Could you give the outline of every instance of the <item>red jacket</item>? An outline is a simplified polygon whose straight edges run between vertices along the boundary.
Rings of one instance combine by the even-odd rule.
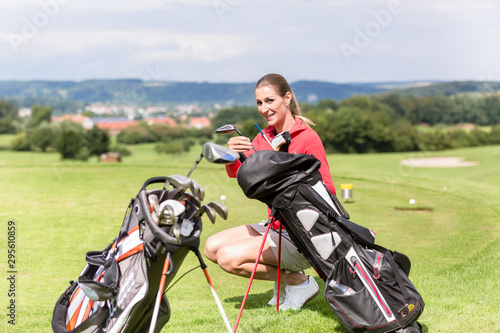
[[[336,194],[335,188],[333,183],[328,164],[324,147],[317,133],[311,128],[302,123],[302,122],[299,118],[295,118],[295,121],[290,130],[291,140],[288,151],[295,154],[302,153],[313,155],[321,162],[321,165],[319,171],[327,188],[335,194]],[[273,149],[260,133],[252,140],[252,144],[258,151],[263,150],[271,150]],[[240,160],[234,163],[226,165],[226,169],[228,176],[234,179],[241,164]],[[276,134],[274,126],[269,126],[263,132],[270,142]],[[248,157],[255,151],[251,149],[244,154]],[[273,223],[273,229],[277,229],[279,224]]]

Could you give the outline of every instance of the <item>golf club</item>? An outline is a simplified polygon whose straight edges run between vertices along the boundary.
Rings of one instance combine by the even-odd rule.
[[[181,223],[175,223],[170,232],[176,239],[178,244],[182,243],[181,242],[180,235],[181,237]]]
[[[152,209],[151,213],[156,212],[159,210],[159,203],[158,198],[156,195],[152,194],[148,196],[148,202],[149,200],[151,211]]]
[[[216,213],[214,209],[206,205],[203,205],[188,218],[188,220],[193,220],[200,217],[205,213],[206,213],[209,219],[212,223],[216,223],[215,222]]]
[[[205,207],[204,210],[204,211],[209,219],[212,223],[213,224],[215,223],[216,215],[216,213],[214,209],[206,205],[205,205],[201,207]],[[199,215],[200,217],[203,213],[203,210]]]
[[[228,212],[227,207],[217,202],[213,201],[210,202],[206,205],[212,208],[225,220],[226,220],[228,216]]]
[[[237,128],[235,125],[231,124],[226,124],[228,125],[225,125],[216,129],[215,132],[215,133],[220,134],[226,134],[231,133],[235,131],[241,136],[244,136]],[[257,150],[252,144],[251,147],[255,150],[253,151],[257,151]]]
[[[206,142],[203,147],[202,152],[198,158],[195,162],[190,171],[188,172],[187,177],[189,177],[204,156],[210,163],[224,164],[233,163],[239,159],[239,154],[228,148],[210,142]]]
[[[179,201],[170,199],[163,202],[160,206],[160,213],[158,217],[159,219],[159,224],[163,224],[170,225],[177,223],[182,217],[184,213],[186,208],[184,204]]]
[[[264,134],[263,132],[257,124],[258,123],[254,123],[255,126],[259,131],[263,137],[273,149],[274,150],[278,150],[276,149],[275,149],[271,142],[269,140]]]
[[[205,195],[205,191],[203,187],[198,183],[195,181],[191,179],[192,183],[190,188],[192,192],[192,194],[196,197],[201,201],[203,201]]]
[[[198,197],[196,197],[192,194],[188,192],[184,192],[183,195],[180,200],[185,199],[188,201],[189,201],[194,204],[197,208],[200,208],[201,206],[201,202]]]
[[[174,188],[179,188],[180,190],[180,194],[184,193],[186,189],[190,188],[191,184],[191,179],[185,176],[178,174],[176,175],[171,175],[166,177],[166,179],[165,183],[163,187],[163,190],[159,199],[159,202],[161,202],[168,186],[169,186],[171,183]]]

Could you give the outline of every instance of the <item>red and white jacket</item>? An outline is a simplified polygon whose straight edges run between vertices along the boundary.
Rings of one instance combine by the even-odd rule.
[[[299,118],[295,118],[295,121],[290,130],[291,140],[288,150],[289,153],[298,154],[302,153],[312,155],[318,159],[321,163],[319,171],[327,188],[334,194],[336,193],[330,172],[328,163],[326,159],[326,153],[323,145],[316,131],[304,124],[302,122]],[[265,150],[271,150],[273,149],[260,133],[253,139],[252,144],[258,151]],[[236,178],[237,172],[241,164],[240,160],[226,166],[226,170],[229,177]],[[271,141],[278,134],[273,126],[269,126],[263,131],[265,136]],[[247,157],[254,153],[253,148],[245,153]],[[272,226],[273,229],[278,229],[278,222],[274,222]]]

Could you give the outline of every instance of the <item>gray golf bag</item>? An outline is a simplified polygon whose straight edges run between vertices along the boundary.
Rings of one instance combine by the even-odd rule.
[[[135,199],[131,200],[125,215],[119,234],[110,245],[101,251],[88,252],[86,257],[87,265],[76,282],[72,281],[66,291],[61,295],[54,308],[52,326],[54,332],[94,333],[103,332],[145,332],[149,329],[166,257],[169,259],[170,266],[166,275],[165,290],[175,276],[188,252],[192,251],[198,256],[202,268],[206,267],[198,250],[202,228],[202,219],[194,214],[201,204],[196,197],[182,193],[183,189],[175,188],[164,192],[159,189],[147,190],[148,186],[155,183],[166,183],[167,177],[154,177],[145,182]],[[174,199],[184,204],[185,208],[182,216],[173,217],[164,224],[153,221],[152,204],[149,200],[151,195],[161,199],[157,204]],[[158,318],[155,325],[155,332],[159,332],[170,318],[170,306],[164,294],[161,300]],[[189,226],[186,230],[183,225]]]
[[[420,326],[416,321],[423,311],[424,305],[423,299],[409,279],[410,261],[404,254],[387,250],[381,246],[374,244],[374,234],[368,229],[349,220],[349,216],[335,196],[325,187],[318,169],[321,163],[312,156],[305,154],[293,154],[271,151],[262,151],[251,154],[242,164],[237,175],[238,183],[248,198],[257,199],[267,204],[273,211],[273,216],[281,221],[290,238],[325,282],[325,297],[334,312],[350,332],[420,332]]]

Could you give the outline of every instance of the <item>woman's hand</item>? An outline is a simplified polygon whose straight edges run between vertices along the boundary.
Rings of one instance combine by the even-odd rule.
[[[251,149],[251,143],[249,138],[242,136],[237,136],[235,137],[231,137],[229,140],[228,144],[228,148],[239,153],[243,153]]]

